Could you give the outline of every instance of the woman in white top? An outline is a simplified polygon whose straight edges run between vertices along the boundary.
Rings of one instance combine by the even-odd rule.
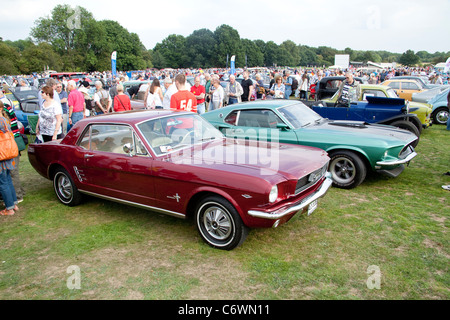
[[[163,94],[161,89],[159,80],[158,79],[154,79],[151,84],[147,90],[144,98],[145,104],[147,109],[162,109]]]
[[[223,107],[224,93],[223,87],[221,86],[220,81],[219,79],[213,79],[212,82],[215,89],[212,95],[212,99],[209,107],[209,111],[215,110]]]
[[[62,109],[61,104],[53,99],[54,91],[52,87],[47,85],[42,88],[41,93],[44,102],[41,109],[39,113],[39,117],[36,128],[36,135],[42,135],[44,142],[60,139],[63,137],[62,132]]]

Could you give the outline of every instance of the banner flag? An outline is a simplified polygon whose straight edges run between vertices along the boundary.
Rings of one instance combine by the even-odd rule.
[[[235,56],[234,54],[231,58],[230,68],[231,66],[230,74],[234,74],[236,73],[235,66]]]
[[[112,75],[115,76],[116,76],[117,71],[116,70],[116,63],[117,53],[118,52],[114,51],[111,56]]]

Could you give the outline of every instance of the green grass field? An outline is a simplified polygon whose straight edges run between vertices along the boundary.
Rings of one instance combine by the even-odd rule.
[[[296,216],[286,224],[276,229],[253,229],[242,246],[230,252],[214,249],[203,243],[192,221],[187,221],[94,198],[88,198],[81,205],[72,208],[62,205],[55,196],[51,182],[38,175],[30,165],[25,153],[21,159],[21,179],[27,193],[20,212],[13,216],[0,217],[0,299],[264,299],[352,299],[394,299],[450,299],[450,238],[448,234],[450,210],[450,192],[440,187],[450,183],[450,177],[442,174],[450,170],[450,132],[443,126],[434,126],[423,131],[417,150],[418,155],[398,178],[394,179],[372,174],[358,188],[351,190],[331,189],[327,195],[319,201],[319,208],[310,216]],[[79,289],[73,287],[78,273],[72,270],[79,270]]]

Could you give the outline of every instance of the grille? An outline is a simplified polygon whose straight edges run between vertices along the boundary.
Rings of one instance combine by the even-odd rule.
[[[295,194],[297,194],[305,190],[316,183],[318,181],[326,174],[328,166],[327,162],[323,167],[298,180],[296,185]]]
[[[413,152],[414,152],[414,148],[410,145],[406,145],[408,146],[405,146],[402,150],[399,155],[399,159],[404,159],[410,154]]]

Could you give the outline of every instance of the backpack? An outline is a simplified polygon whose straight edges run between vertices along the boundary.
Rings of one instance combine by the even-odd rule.
[[[297,79],[294,77],[293,80],[291,87],[293,92],[294,91],[297,90],[298,86],[298,84],[299,84]]]
[[[109,94],[106,90],[102,90],[99,94],[100,98],[100,103],[102,107],[106,110],[108,106],[109,98]],[[98,112],[102,112],[102,111],[96,104],[95,106],[95,111]],[[106,93],[106,98],[105,96]]]

